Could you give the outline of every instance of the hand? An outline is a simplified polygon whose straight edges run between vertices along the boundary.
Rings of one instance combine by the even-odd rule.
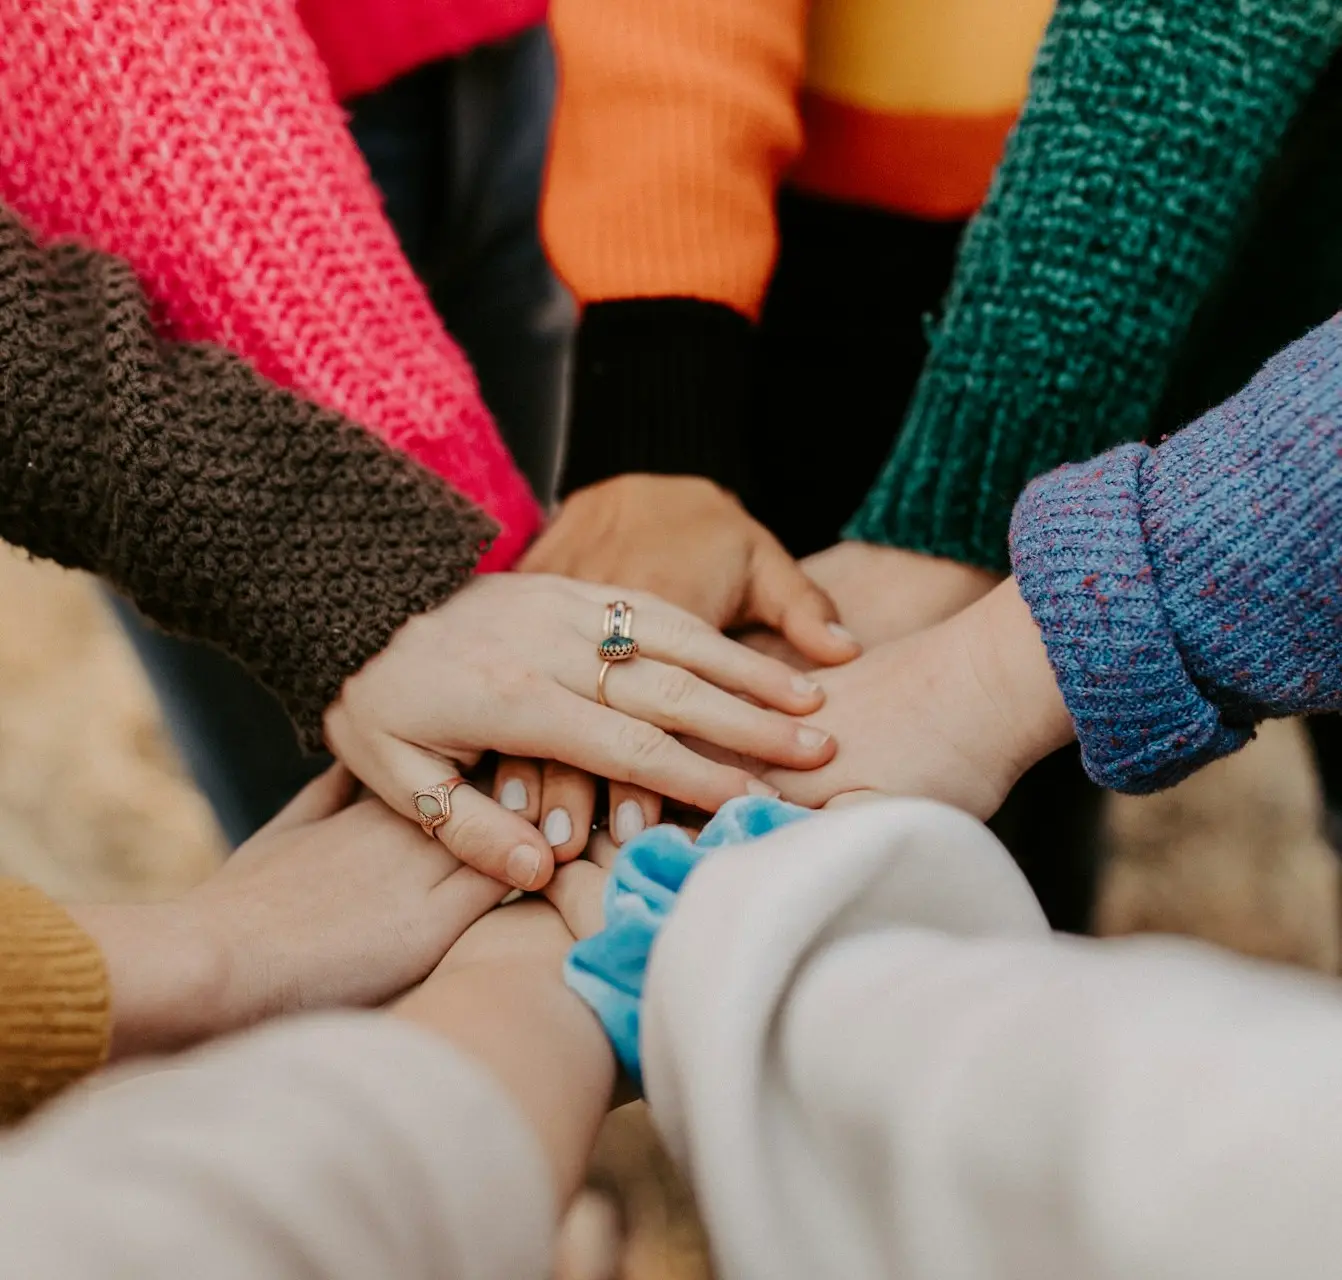
[[[167,1051],[276,1015],[304,1009],[381,1003],[423,979],[467,928],[501,900],[507,888],[464,867],[439,844],[426,840],[418,828],[373,799],[345,806],[354,780],[338,766],[310,784],[285,810],[243,845],[212,878],[174,902],[142,905],[75,908],[72,914],[100,945],[108,967],[113,1003],[113,1052],[117,1055]]]
[[[577,491],[565,501],[558,515],[519,563],[523,571],[554,573],[590,581],[619,584],[648,591],[688,611],[720,631],[755,625],[778,631],[815,666],[842,663],[856,656],[859,647],[837,622],[835,606],[803,572],[772,535],[746,512],[733,495],[700,477],[629,474]]]
[[[519,564],[523,571],[544,572],[644,589],[698,616],[720,631],[753,625],[786,639],[785,649],[803,654],[799,669],[848,661],[859,648],[836,622],[835,608],[765,528],[752,519],[733,496],[702,477],[630,474],[576,492],[564,504],[558,516]],[[591,776],[562,764],[509,758],[500,762],[495,785],[495,799],[541,827],[560,862],[574,859],[585,849],[595,808],[597,784]],[[657,792],[611,779],[609,799],[610,829],[621,843],[659,820],[661,799]]]
[[[395,809],[414,817],[413,793],[473,767],[485,751],[551,759],[713,811],[731,797],[760,790],[762,784],[745,770],[711,762],[682,746],[672,735],[683,732],[768,761],[804,770],[825,762],[835,749],[828,738],[791,718],[815,710],[823,698],[817,686],[774,660],[752,653],[688,614],[645,594],[540,575],[508,574],[478,578],[437,610],[407,622],[384,651],[348,682],[326,716],[326,738],[334,753]],[[537,889],[547,882],[554,868],[551,846],[526,818],[462,784],[451,793],[452,816],[435,834],[463,862],[520,889]],[[633,606],[640,656],[612,667],[607,683],[608,708],[596,702],[605,604],[617,595]],[[762,707],[723,691],[746,694]]]
[[[866,647],[896,640],[949,618],[987,594],[1001,581],[1004,575],[946,559],[897,548],[846,540],[801,562],[803,569],[833,600],[844,623]]]
[[[851,792],[869,791],[936,798],[985,819],[995,812],[1024,769],[1071,738],[1071,726],[1038,632],[1012,581],[945,622],[869,651],[846,667],[819,674],[828,692],[825,708],[813,718],[834,735],[840,747],[832,763],[809,774],[767,769],[763,775],[793,801],[817,808]]]
[[[474,1057],[510,1095],[530,1123],[550,1163],[553,1182],[562,1204],[580,1183],[599,1125],[611,1101],[616,1063],[603,1029],[584,1003],[563,983],[562,964],[576,937],[599,928],[603,868],[585,861],[561,869],[546,891],[558,905],[533,897],[489,913],[468,930],[423,985],[400,1001],[393,1013],[451,1041],[458,1051]],[[598,844],[598,855],[608,860],[613,849]]]

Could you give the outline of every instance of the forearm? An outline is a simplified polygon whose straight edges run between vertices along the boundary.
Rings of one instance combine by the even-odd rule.
[[[0,196],[24,215],[44,239],[70,235],[128,260],[147,289],[167,332],[178,339],[215,341],[249,361],[261,374],[335,409],[444,476],[503,525],[491,563],[510,564],[537,527],[538,509],[490,421],[465,358],[446,333],[401,251],[294,5],[283,0],[117,0],[94,11],[69,1],[34,6],[25,0],[0,0],[0,21],[11,56],[0,71],[0,110],[16,124],[0,137]]]
[[[608,1109],[615,1081],[615,1059],[599,1022],[585,1004],[563,984],[562,967],[573,936],[549,904],[525,901],[489,914],[463,936],[426,984],[404,997],[395,1008],[396,1015],[434,1032],[484,1068],[513,1101],[543,1146],[561,1204],[577,1189],[602,1120]]]
[[[102,575],[164,628],[223,647],[279,695],[312,745],[320,743],[320,717],[348,677],[379,651],[407,619],[443,601],[468,577],[492,528],[486,519],[435,479],[358,429],[264,382],[239,360],[213,348],[160,345],[151,329],[149,308],[126,264],[71,246],[40,250],[13,217],[0,208],[0,353],[14,377],[0,402],[0,535],[35,554]]]
[[[563,985],[558,960],[545,964],[500,960],[464,966],[449,976],[435,979],[432,1001],[410,994],[397,1007],[397,1015],[445,1037],[455,1048],[485,1069],[525,1117],[544,1151],[561,1205],[579,1186],[599,1128],[610,1104],[615,1081],[614,1057],[599,1023],[583,1002]]]
[[[106,1082],[37,1118],[0,1160],[0,1216],[7,1271],[88,1280],[114,1273],[155,1280],[190,1274],[209,1280],[246,1276],[259,1280],[365,1280],[369,1275],[434,1280],[447,1274],[494,1280],[543,1280],[555,1221],[555,1201],[541,1153],[522,1115],[485,1071],[450,1045],[386,1015],[367,1013],[294,1020],[174,1060],[169,1067]]]
[[[850,535],[1004,570],[1011,505],[1029,479],[1065,461],[1085,458],[1119,441],[1142,438],[1179,344],[1207,287],[1225,265],[1255,188],[1299,105],[1342,36],[1342,15],[1326,0],[1258,1],[1234,5],[1126,0],[1107,5],[1061,0],[1040,53],[1030,97],[983,210],[966,236],[952,290],[902,434],[879,480],[849,530]]]
[[[1165,785],[1246,741],[1257,719],[1342,707],[1342,605],[1337,599],[1334,546],[1342,531],[1342,466],[1337,457],[1337,422],[1342,403],[1342,319],[1334,319],[1275,358],[1245,390],[1153,450],[1133,445],[1041,478],[1023,495],[1012,526],[1016,578],[1042,630],[1092,774],[1106,785],[1137,791]]]

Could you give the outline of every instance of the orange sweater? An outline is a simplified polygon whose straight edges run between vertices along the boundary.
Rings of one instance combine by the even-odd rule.
[[[678,296],[723,303],[752,318],[759,314],[775,255],[774,197],[783,177],[813,193],[928,218],[963,218],[977,209],[1027,87],[1029,68],[1054,0],[811,0],[759,0],[552,0],[551,20],[560,62],[560,90],[543,212],[544,238],[557,270],[581,301]]]

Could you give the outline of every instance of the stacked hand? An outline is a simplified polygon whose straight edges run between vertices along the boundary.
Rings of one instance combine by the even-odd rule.
[[[820,765],[834,753],[829,737],[793,717],[813,712],[824,699],[817,685],[783,664],[726,638],[714,627],[648,594],[536,574],[511,574],[478,578],[437,610],[407,622],[385,651],[349,680],[326,716],[327,740],[335,754],[390,805],[413,819],[415,792],[473,768],[487,751],[539,758],[636,786],[712,812],[732,796],[764,789],[750,771],[707,760],[679,743],[674,734],[692,735],[727,750],[800,770]],[[434,832],[455,857],[497,879],[523,889],[542,888],[553,872],[553,849],[534,824],[539,816],[539,787],[527,804],[505,807],[467,786],[457,786],[451,796],[451,818]],[[634,606],[639,657],[612,666],[606,684],[607,707],[596,701],[606,604],[618,597]],[[579,849],[587,833],[575,814],[572,831]]]

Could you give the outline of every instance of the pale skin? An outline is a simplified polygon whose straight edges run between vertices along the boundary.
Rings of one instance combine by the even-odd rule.
[[[682,746],[677,735],[691,735],[732,751],[796,768],[817,767],[834,753],[829,736],[796,718],[817,710],[824,698],[817,684],[780,661],[733,642],[700,618],[648,594],[536,573],[478,577],[439,608],[408,621],[380,654],[348,681],[324,718],[327,742],[335,755],[395,810],[414,818],[414,792],[471,770],[488,750],[546,759],[712,811],[733,796],[759,792],[764,784],[740,767],[713,762]],[[513,888],[536,890],[548,883],[557,855],[527,807],[507,807],[465,785],[452,794],[452,816],[434,834],[456,858]],[[640,656],[610,672],[608,706],[598,705],[597,690],[605,605],[615,594],[635,607]]]
[[[746,643],[822,680],[812,668],[836,666],[854,659],[861,649],[897,640],[949,618],[991,591],[1002,576],[979,568],[896,548],[847,541],[798,563],[728,494],[701,478],[624,475],[572,495],[520,567],[575,574],[602,582],[630,582],[655,591],[720,628],[742,631]],[[598,796],[594,777],[567,765],[509,757],[501,762],[495,778],[494,797],[550,835],[557,861],[576,858],[585,846]],[[661,798],[655,791],[612,782],[609,789],[609,829],[620,843],[659,821]]]

